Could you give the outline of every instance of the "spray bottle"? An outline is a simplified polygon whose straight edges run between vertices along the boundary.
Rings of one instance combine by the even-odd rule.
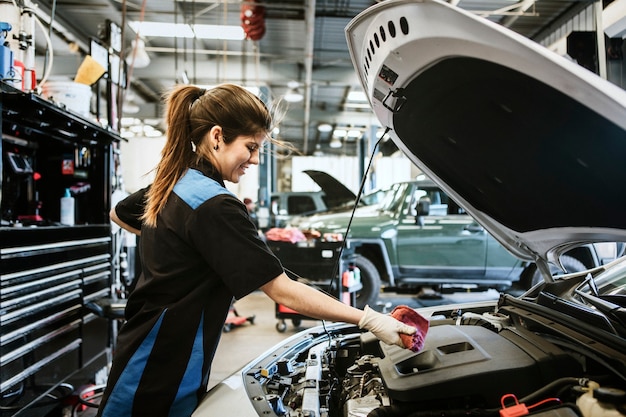
[[[70,225],[70,226],[75,224],[75,199],[71,196],[70,189],[66,187],[64,196],[60,199],[60,208],[61,212],[60,217],[60,223],[66,225]]]

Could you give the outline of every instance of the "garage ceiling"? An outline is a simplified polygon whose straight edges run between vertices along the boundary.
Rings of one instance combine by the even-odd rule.
[[[290,82],[296,82],[304,97],[303,101],[291,104],[286,116],[280,126],[280,138],[293,142],[303,153],[356,154],[355,138],[344,138],[341,148],[330,148],[331,133],[320,133],[317,128],[321,123],[356,128],[368,132],[375,119],[365,102],[347,103],[346,99],[351,91],[362,91],[352,67],[345,39],[344,28],[351,19],[376,2],[361,0],[320,0],[316,1],[282,0],[255,4],[265,7],[265,34],[259,41],[245,40],[234,41],[178,38],[175,33],[167,33],[165,37],[142,36],[151,60],[149,67],[129,69],[131,87],[129,97],[140,107],[139,112],[130,116],[145,118],[157,118],[161,116],[160,97],[171,85],[186,81],[209,86],[221,82],[233,82],[253,86],[266,85],[273,97],[280,97],[287,92]],[[231,0],[217,1],[183,1],[161,0],[139,1],[113,0],[47,1],[35,3],[42,16],[54,16],[53,34],[54,62],[50,77],[73,77],[93,38],[105,38],[107,20],[123,27],[123,52],[128,55],[131,42],[137,34],[125,23],[136,21],[221,25],[241,25],[241,7],[254,3]],[[550,30],[588,6],[589,2],[566,0],[524,0],[520,2],[500,0],[460,0],[457,6],[484,16],[538,42],[549,34]],[[43,55],[43,39],[37,39],[38,55]]]

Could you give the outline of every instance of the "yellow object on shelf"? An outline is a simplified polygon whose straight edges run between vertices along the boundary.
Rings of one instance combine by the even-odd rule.
[[[79,67],[74,81],[77,83],[85,84],[90,86],[99,80],[106,71],[106,69],[92,57],[89,55],[87,55]]]

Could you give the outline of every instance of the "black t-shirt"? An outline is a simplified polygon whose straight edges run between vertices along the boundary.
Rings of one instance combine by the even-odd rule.
[[[121,221],[138,230],[141,230],[142,226],[142,222],[140,219],[143,213],[145,206],[145,200],[146,194],[150,187],[150,186],[143,188],[121,200],[115,207],[115,213]]]
[[[156,227],[142,226],[140,244],[143,272],[127,303],[127,321],[120,331],[115,355],[103,404],[98,412],[103,416],[144,415],[148,416],[190,415],[206,390],[210,368],[228,311],[234,298],[240,298],[257,289],[283,272],[281,263],[261,239],[242,202],[225,188],[220,178],[209,178],[210,167],[189,170],[177,184],[158,218]],[[131,200],[144,201],[139,195],[130,195]]]

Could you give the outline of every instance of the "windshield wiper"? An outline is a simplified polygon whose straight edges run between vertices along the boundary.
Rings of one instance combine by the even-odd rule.
[[[575,289],[575,293],[588,303],[594,307],[608,318],[615,322],[619,323],[622,329],[626,330],[626,309],[624,306],[626,303],[626,297],[617,295],[615,296],[604,296],[600,295],[597,288],[594,280],[590,272],[583,283],[579,287]],[[579,290],[583,285],[588,285],[592,294]],[[612,301],[618,301],[618,304]]]

